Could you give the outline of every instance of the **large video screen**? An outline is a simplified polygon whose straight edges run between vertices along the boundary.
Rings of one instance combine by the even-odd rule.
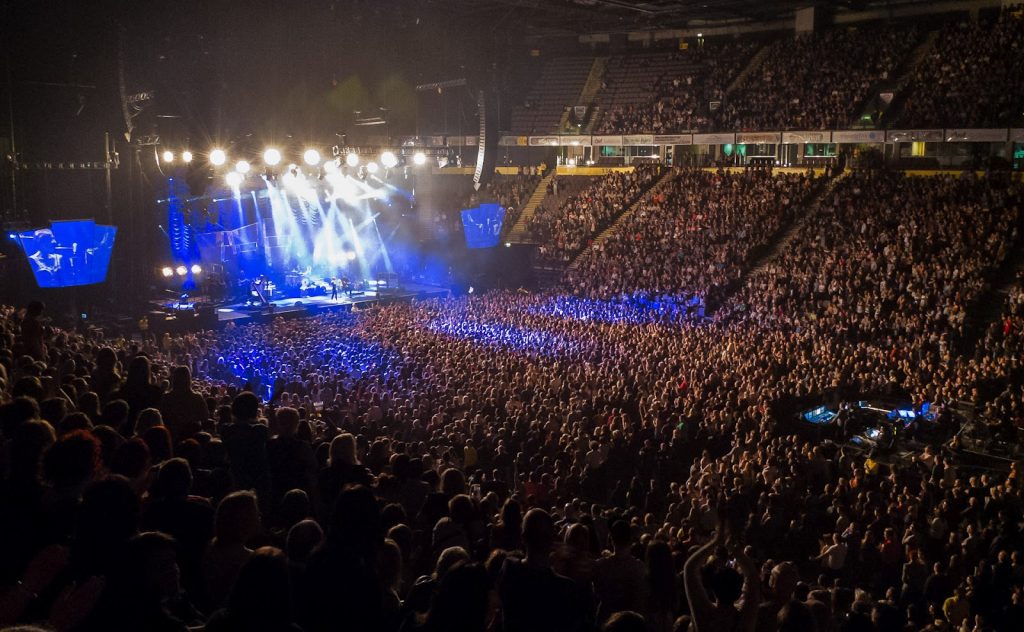
[[[96,224],[94,220],[52,221],[49,228],[42,228],[16,233],[14,237],[24,251],[39,287],[45,288],[79,286],[103,282],[106,278],[116,235],[116,227]]]
[[[468,248],[490,248],[498,244],[504,220],[505,210],[498,204],[481,204],[478,208],[466,209],[461,211],[464,232]]]

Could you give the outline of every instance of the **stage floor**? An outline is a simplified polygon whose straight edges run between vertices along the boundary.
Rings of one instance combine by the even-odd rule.
[[[299,317],[325,311],[362,309],[383,303],[446,297],[450,292],[449,288],[414,284],[404,284],[399,288],[382,289],[378,291],[367,291],[350,296],[340,293],[337,299],[333,300],[327,295],[317,296],[282,298],[269,301],[270,307],[257,308],[238,303],[223,305],[216,308],[217,324],[222,326],[230,322],[239,325],[257,321],[261,322],[278,317]],[[161,303],[161,307],[183,317],[187,314],[191,317],[195,312],[191,306],[179,306],[174,302]],[[174,315],[167,318],[178,320]]]

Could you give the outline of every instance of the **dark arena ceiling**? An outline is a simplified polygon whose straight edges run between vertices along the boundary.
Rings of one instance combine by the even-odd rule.
[[[929,4],[930,0],[476,0],[434,0],[431,4],[452,9],[460,13],[479,14],[504,10],[514,13],[516,18],[538,32],[590,32],[627,29],[676,28],[720,22],[763,22],[792,16],[797,9],[813,6],[831,11],[846,11],[896,7],[917,4]]]

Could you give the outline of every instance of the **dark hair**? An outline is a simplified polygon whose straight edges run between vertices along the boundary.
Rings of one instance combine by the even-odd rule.
[[[488,595],[491,583],[486,571],[481,565],[474,563],[458,563],[445,574],[441,580],[426,617],[425,629],[431,632],[485,632],[487,625]]]
[[[550,514],[541,509],[533,508],[525,516],[523,522],[522,536],[528,555],[532,556],[549,554],[554,538],[554,524]]]
[[[57,487],[73,486],[86,481],[91,478],[97,469],[101,458],[101,444],[90,432],[83,430],[75,430],[61,437],[49,447],[44,456],[43,463],[45,477]]]
[[[286,556],[279,548],[266,546],[257,549],[243,566],[231,590],[228,600],[228,608],[231,619],[239,626],[235,629],[285,629],[292,621],[291,593]]]
[[[231,410],[236,420],[252,420],[257,418],[259,413],[259,399],[251,392],[246,391],[237,395],[234,399],[231,405]]]
[[[110,467],[111,472],[125,476],[130,479],[135,479],[142,475],[145,470],[150,464],[150,451],[146,443],[141,438],[135,437],[130,439],[116,449],[112,457]]]
[[[616,549],[623,548],[630,545],[632,538],[631,530],[629,523],[624,520],[616,520],[610,524],[609,532],[612,542]]]
[[[632,611],[620,611],[611,615],[601,628],[602,632],[646,632],[647,628],[646,622],[643,616],[636,612]]]
[[[185,498],[189,494],[193,481],[192,471],[188,462],[182,458],[173,458],[167,460],[159,467],[152,491],[155,496],[161,496],[167,498]]]

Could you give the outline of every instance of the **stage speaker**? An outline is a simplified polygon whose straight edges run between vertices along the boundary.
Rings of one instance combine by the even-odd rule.
[[[496,126],[497,107],[495,103],[488,104],[488,96],[484,90],[479,90],[477,101],[477,108],[479,124],[477,161],[474,176],[474,186],[477,191],[492,179],[494,174],[497,154],[497,144],[498,140]]]

